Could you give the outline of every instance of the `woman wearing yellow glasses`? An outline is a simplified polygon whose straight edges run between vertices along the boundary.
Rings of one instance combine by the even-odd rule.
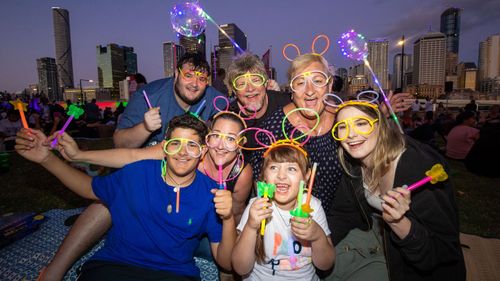
[[[433,165],[438,163],[445,164],[444,159],[430,147],[403,135],[382,116],[377,105],[366,102],[351,101],[339,105],[335,118],[336,122],[332,130],[333,137],[340,142],[339,158],[345,173],[336,193],[331,211],[328,215],[329,223],[337,253],[336,262],[333,273],[325,280],[465,280],[465,267],[459,239],[458,212],[455,202],[453,186],[450,180],[433,184],[428,183],[412,193],[404,187],[423,178]]]

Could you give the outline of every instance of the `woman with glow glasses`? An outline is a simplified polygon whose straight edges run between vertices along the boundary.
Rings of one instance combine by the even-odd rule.
[[[434,184],[427,183],[412,193],[403,186],[420,180],[432,166],[439,163],[445,165],[445,161],[441,155],[430,147],[403,135],[380,112],[377,105],[366,102],[350,101],[339,105],[332,134],[341,144],[338,155],[345,172],[344,177],[336,192],[331,212],[327,214],[334,244],[337,251],[337,258],[333,275],[324,280],[349,280],[354,275],[359,280],[465,280],[465,268],[459,238],[458,215],[452,182],[448,180]],[[373,258],[377,254],[377,262],[369,262],[355,253],[346,254],[348,248],[357,249],[361,252],[370,252]]]
[[[166,140],[154,146],[134,149],[116,149],[93,151],[80,151],[72,138],[68,135],[61,144],[69,161],[80,161],[109,167],[118,168],[130,163],[146,159],[164,159],[164,153],[171,155],[181,153],[193,158],[202,158],[197,169],[217,182],[219,165],[222,165],[222,177],[226,188],[233,192],[233,214],[238,223],[244,210],[246,201],[249,195],[252,185],[252,171],[251,166],[245,163],[239,145],[243,145],[244,139],[238,139],[239,132],[246,128],[245,121],[235,113],[224,111],[215,115],[210,124],[210,133],[205,137],[206,145],[190,140],[177,138]]]
[[[330,208],[336,187],[340,181],[342,172],[341,167],[336,156],[338,144],[332,137],[330,133],[333,126],[334,116],[332,108],[327,108],[323,100],[326,94],[331,92],[333,80],[329,72],[328,63],[322,56],[312,53],[299,56],[292,62],[288,70],[289,84],[292,91],[292,102],[284,106],[282,110],[278,110],[261,123],[261,127],[269,131],[278,139],[284,139],[282,124],[283,118],[290,112],[299,108],[304,108],[308,110],[298,110],[290,114],[285,124],[284,131],[290,134],[295,128],[294,138],[298,138],[316,125],[317,119],[315,112],[319,115],[319,125],[311,132],[309,141],[303,146],[310,156],[311,162],[317,162],[318,166],[312,194],[321,200],[323,206],[326,212]],[[263,160],[263,151],[255,151],[251,157],[251,161],[255,180],[261,172],[261,167]],[[266,142],[263,136],[259,136],[259,141]],[[300,142],[304,140],[304,136],[296,140]]]

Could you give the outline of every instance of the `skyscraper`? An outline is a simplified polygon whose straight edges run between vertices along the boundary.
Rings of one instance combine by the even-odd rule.
[[[487,93],[491,93],[495,92],[500,91],[500,35],[496,34],[488,37],[486,41],[480,42],[479,53],[479,67],[478,78],[480,91]]]
[[[460,17],[461,9],[455,8],[450,8],[441,13],[441,19],[440,32],[446,35],[446,75],[457,75],[456,67],[458,63],[459,44],[460,26]]]
[[[70,28],[69,12],[65,9],[57,7],[52,8],[55,43],[56,62],[59,80],[59,85],[64,88],[74,88],[74,82],[72,60],[72,58]]]
[[[373,71],[377,78],[380,84],[383,89],[389,89],[388,80],[388,48],[389,42],[385,39],[378,39],[376,40],[368,40],[368,56],[367,58]],[[370,86],[377,90],[378,86],[375,85],[372,75],[368,76]]]
[[[444,93],[445,71],[446,43],[446,37],[443,33],[435,32],[429,32],[415,41],[414,46],[414,57],[413,76],[414,84],[418,87],[424,88],[427,90],[419,90],[419,92],[429,96],[436,97]]]
[[[240,53],[240,51],[220,30],[219,33],[219,41],[217,55],[217,67],[222,68],[226,70],[231,63],[233,58]],[[220,25],[220,28],[226,32],[230,38],[232,38],[237,45],[244,51],[247,49],[247,36],[243,32],[237,25],[233,23],[226,24]]]
[[[205,30],[203,33],[196,37],[189,37],[179,34],[178,33],[179,39],[179,45],[180,45],[184,48],[185,52],[192,53],[198,52],[202,54],[203,58],[206,58],[206,39]]]
[[[112,88],[113,94],[117,94],[119,90],[119,81],[124,80],[127,75],[134,74],[137,72],[137,57],[132,47],[122,46],[112,43],[105,46],[98,45],[96,48],[97,53],[98,77],[99,87],[104,88]]]
[[[184,55],[185,51],[184,47],[180,45],[178,45],[173,42],[164,42],[163,45],[163,52],[164,72],[164,76],[166,77],[170,77],[174,75],[175,69],[178,61],[180,57]]]
[[[51,101],[56,100],[58,101],[63,100],[62,95],[59,88],[59,84],[58,77],[56,61],[54,58],[45,57],[43,58],[37,58],[37,68],[39,83],[38,89],[37,91],[47,97]]]
[[[458,83],[458,88],[463,89],[469,89],[474,90],[476,89],[477,75],[477,68],[474,62],[463,62],[457,65]]]
[[[403,65],[403,72],[401,72],[401,53],[394,55],[393,66],[393,74],[392,79],[393,89],[403,88],[403,90],[406,85],[408,85],[408,81],[405,80],[404,74],[412,71],[413,65],[413,58],[411,54],[404,54]],[[403,84],[401,87],[401,73],[403,73]]]

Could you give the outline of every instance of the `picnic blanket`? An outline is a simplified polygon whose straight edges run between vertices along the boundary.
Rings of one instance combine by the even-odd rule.
[[[39,230],[15,242],[0,249],[0,280],[4,281],[11,280],[36,280],[41,269],[44,266],[49,262],[70,228],[64,225],[64,221],[69,217],[80,213],[84,210],[81,208],[77,209],[65,210],[57,209],[49,211],[43,214],[47,217],[47,221],[40,226]],[[215,264],[204,259],[199,258],[195,258],[197,266],[200,268],[202,280],[218,280],[218,270]],[[104,245],[104,240],[102,240],[79,260],[74,265],[67,273],[64,280],[76,281],[77,275],[77,269],[99,249]]]

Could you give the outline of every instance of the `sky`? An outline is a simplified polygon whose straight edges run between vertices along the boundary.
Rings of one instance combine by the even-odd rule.
[[[369,39],[389,39],[389,65],[392,70],[393,56],[401,51],[396,41],[404,34],[407,39],[404,53],[413,53],[413,41],[430,30],[440,31],[440,14],[449,7],[462,7],[459,61],[477,62],[479,42],[491,35],[500,33],[500,0],[370,0],[341,1],[336,0],[199,0],[200,5],[218,24],[235,23],[247,35],[250,52],[261,55],[271,48],[272,65],[277,68],[279,83],[286,83],[286,71],[290,63],[282,57],[282,47],[290,42],[296,44],[303,53],[311,52],[311,44],[316,35],[325,34],[330,38],[331,44],[324,56],[335,67],[349,67],[357,63],[343,57],[336,42],[342,33],[352,28]],[[0,90],[11,92],[19,91],[38,82],[36,59],[42,57],[55,57],[54,39],[51,7],[59,7],[67,9],[70,15],[73,67],[75,85],[81,79],[97,80],[96,46],[112,43],[134,47],[138,57],[138,70],[150,81],[163,78],[162,42],[178,41],[171,26],[169,12],[172,6],[183,1],[139,0],[87,0],[83,1],[1,0],[0,5]],[[217,28],[208,22],[206,33],[207,51],[218,42]],[[325,45],[318,41],[318,49]]]

